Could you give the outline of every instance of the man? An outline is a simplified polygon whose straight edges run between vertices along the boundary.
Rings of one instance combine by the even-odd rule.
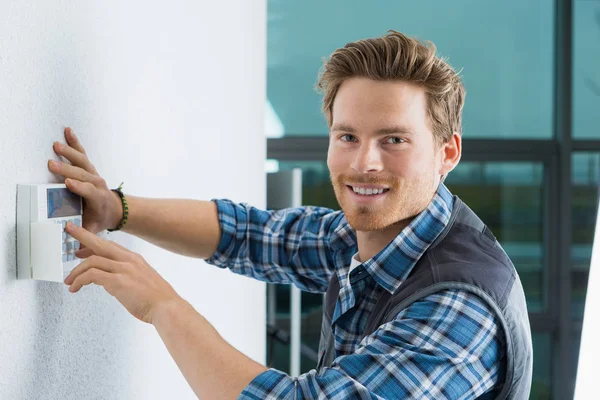
[[[65,280],[73,293],[89,283],[100,284],[140,320],[153,324],[197,396],[204,398],[279,398],[382,399],[411,398],[446,399],[497,398],[526,399],[529,394],[532,366],[531,336],[523,291],[516,270],[489,230],[461,200],[449,193],[442,180],[458,164],[461,154],[461,116],[465,92],[459,77],[449,65],[435,55],[435,48],[391,30],[385,37],[352,42],[334,52],[324,66],[318,87],[324,92],[323,110],[330,129],[328,165],[334,190],[342,212],[313,206],[269,212],[226,200],[203,201],[146,199],[127,195],[128,217],[124,213],[120,194],[110,191],[86,156],[84,148],[69,128],[64,131],[68,145],[55,144],[55,151],[72,162],[51,164],[50,170],[66,177],[67,188],[85,198],[84,229],[69,225],[68,232],[87,247],[76,254],[85,259]],[[327,292],[318,368],[296,378],[258,364],[229,346],[199,313],[183,300],[141,257],[116,244],[96,237],[93,233],[124,224],[123,230],[177,253],[205,259],[210,263],[265,281],[294,284],[306,291]]]

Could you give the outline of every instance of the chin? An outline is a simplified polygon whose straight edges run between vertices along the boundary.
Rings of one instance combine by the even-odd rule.
[[[402,199],[394,199],[390,202],[397,207],[391,207],[387,204],[380,207],[357,207],[352,204],[348,205],[344,200],[338,202],[350,226],[356,231],[368,232],[379,231],[395,227],[408,225],[426,206],[422,207],[415,207],[399,206],[399,204],[408,204]],[[408,207],[412,210],[407,212]]]
[[[408,198],[398,189],[394,189],[387,199],[382,203],[375,206],[357,205],[347,196],[345,185],[339,184],[333,184],[334,192],[337,200],[350,226],[356,231],[368,232],[379,231],[398,226],[405,226],[427,206],[428,202],[423,199],[422,204],[417,205],[414,198]]]
[[[389,215],[386,215],[385,211],[374,212],[370,212],[350,210],[348,211],[342,207],[347,220],[350,226],[357,231],[375,231],[384,229],[394,224],[396,220]]]
[[[383,230],[386,226],[371,223],[367,222],[368,223],[351,221],[349,220],[348,222],[352,229],[358,232],[358,231],[363,232],[371,232]]]

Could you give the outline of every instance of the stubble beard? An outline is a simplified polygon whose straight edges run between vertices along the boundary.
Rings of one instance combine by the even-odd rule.
[[[383,181],[360,182],[387,186],[391,188],[381,203],[374,206],[360,205],[353,202],[344,182],[350,182],[345,176],[330,177],[336,198],[345,215],[348,222],[354,230],[366,232],[381,230],[397,225],[405,225],[428,206],[432,198],[433,179],[424,174],[418,180],[408,181]]]

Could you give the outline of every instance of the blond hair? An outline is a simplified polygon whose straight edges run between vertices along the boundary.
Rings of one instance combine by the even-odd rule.
[[[438,144],[447,142],[455,132],[462,134],[462,111],[466,92],[459,76],[444,58],[436,56],[436,46],[430,42],[424,43],[415,38],[410,38],[399,32],[391,30],[385,36],[356,41],[334,51],[320,71],[317,90],[323,93],[323,102],[322,109],[329,126],[331,127],[333,103],[340,86],[346,80],[353,77],[365,77],[378,81],[397,80],[415,84],[426,89],[428,123]]]

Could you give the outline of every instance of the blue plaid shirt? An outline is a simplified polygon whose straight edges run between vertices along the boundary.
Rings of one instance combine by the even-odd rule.
[[[336,357],[331,367],[293,377],[272,368],[257,376],[242,392],[240,399],[397,399],[401,398],[452,399],[493,398],[504,382],[505,364],[505,349],[502,329],[494,314],[484,301],[472,293],[460,290],[444,290],[426,297],[400,312],[395,319],[382,325],[372,334],[363,338],[361,334],[380,294],[384,290],[394,292],[407,277],[418,260],[448,223],[454,199],[445,185],[441,184],[430,205],[378,254],[357,267],[349,274],[350,260],[342,263],[333,258],[333,249],[346,246],[358,250],[355,233],[347,222],[342,212],[320,207],[304,207],[274,211],[263,211],[245,204],[236,204],[228,200],[216,200],[222,231],[222,237],[217,251],[207,262],[243,275],[274,283],[294,284],[304,291],[325,292],[333,272],[339,276],[340,292],[332,322],[335,341]]]

